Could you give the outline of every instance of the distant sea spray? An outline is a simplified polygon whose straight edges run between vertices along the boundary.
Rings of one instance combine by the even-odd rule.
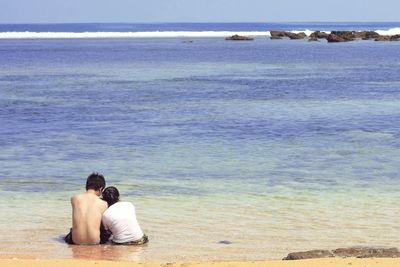
[[[241,32],[219,31],[154,31],[152,32],[0,32],[0,39],[60,39],[58,38],[67,39],[74,39],[97,38],[179,38],[183,37],[192,38],[202,38],[225,37],[230,36],[236,34],[242,35],[261,36],[270,36],[270,33],[266,31],[264,32]]]
[[[22,32],[18,31],[7,31],[5,32],[0,32],[0,39],[87,39],[93,39],[100,38],[98,39],[115,38],[219,38],[231,36],[236,34],[240,35],[258,37],[271,37],[270,31],[149,31],[127,32],[105,32],[101,31],[95,32],[38,32],[26,31]],[[400,34],[400,27],[398,27],[385,30],[374,30],[381,35],[393,35]],[[306,30],[291,30],[295,33],[304,32],[308,37],[314,30],[304,29]],[[330,31],[324,31],[328,33]]]

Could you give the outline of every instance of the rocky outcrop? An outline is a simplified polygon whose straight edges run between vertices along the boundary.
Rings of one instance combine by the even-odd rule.
[[[390,41],[400,41],[400,34],[396,35],[391,36]]]
[[[400,253],[398,249],[396,248],[379,248],[359,247],[356,247],[352,248],[339,248],[332,251],[335,256],[338,257],[350,257],[365,258],[369,258],[373,257],[382,258],[382,257],[387,258],[400,257]]]
[[[271,39],[280,39],[284,37],[286,37],[286,32],[282,31],[270,31]]]
[[[334,255],[331,251],[327,250],[312,250],[310,251],[300,252],[290,253],[286,256],[288,257],[283,258],[283,260],[297,260],[306,259],[321,258],[325,258],[334,257]]]
[[[376,39],[375,37],[375,41],[390,41],[391,37],[392,36],[382,35],[380,37],[379,35]]]
[[[374,31],[332,31],[328,34],[329,33],[319,31],[315,31],[310,35],[308,40],[311,42],[313,41],[317,41],[321,39],[326,39],[329,43],[342,42],[346,42],[363,39],[364,40],[387,41],[400,41],[400,35],[395,35],[391,36],[385,35],[380,35]],[[269,38],[274,40],[279,39],[286,38],[295,39],[303,39],[307,37],[304,32],[296,33],[289,32],[283,31],[270,31],[271,37]]]
[[[344,42],[353,41],[358,38],[357,37],[354,31],[333,31],[328,35],[327,40],[329,42]]]
[[[342,42],[351,41],[354,39],[349,39],[351,40],[347,39],[347,40],[339,36],[334,34],[330,34],[326,39],[327,39],[327,41],[331,43],[332,42]]]
[[[307,36],[304,32],[296,33],[287,32],[286,35],[288,37],[291,39],[303,39]]]
[[[322,39],[326,39],[329,35],[328,33],[319,31],[317,31],[313,32],[310,36],[310,38]]]
[[[367,40],[379,38],[379,34],[373,31],[333,31],[329,34],[324,32],[316,31],[310,35],[310,41],[321,39],[325,39],[329,42],[342,42],[355,41],[353,40],[360,39]]]
[[[378,38],[380,35],[377,33],[373,31],[363,31],[365,32],[360,32],[356,34],[357,38],[360,38],[364,40],[368,40]]]
[[[353,247],[351,248],[339,248],[332,251],[328,250],[314,250],[302,252],[289,253],[283,260],[296,260],[307,259],[320,258],[339,257],[344,258],[348,257],[365,258],[396,258],[400,257],[400,251],[396,248],[385,248],[363,247]]]
[[[270,31],[271,36],[270,38],[274,40],[277,39],[281,39],[285,37],[289,38],[290,39],[304,39],[307,35],[303,32],[297,33],[282,31]]]
[[[226,37],[225,40],[240,41],[249,41],[254,40],[254,38],[246,36],[234,35],[230,37]]]
[[[391,36],[387,35],[380,35],[373,40],[378,41],[400,41],[400,35],[395,35]]]
[[[327,33],[319,31],[316,31],[312,33],[309,37],[309,41],[318,41],[320,39],[328,39],[326,38],[330,35]]]

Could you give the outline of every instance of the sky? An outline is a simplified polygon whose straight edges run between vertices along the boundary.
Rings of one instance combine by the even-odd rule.
[[[374,22],[378,21],[389,22],[400,22],[400,0],[0,0],[0,23],[76,23],[99,22],[142,22],[146,23],[157,22]]]

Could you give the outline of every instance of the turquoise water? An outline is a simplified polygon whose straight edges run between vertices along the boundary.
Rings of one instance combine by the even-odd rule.
[[[398,246],[399,197],[400,129],[399,44],[368,41],[334,44],[257,38],[254,42],[237,43],[211,38],[194,39],[192,44],[181,38],[165,39],[29,40],[2,40],[0,50],[0,233],[4,241],[0,246],[1,254],[27,254],[42,258],[82,258],[123,259],[139,261],[172,261],[280,258],[295,250],[359,245]],[[135,203],[140,224],[151,240],[149,246],[134,250],[109,246],[83,248],[67,247],[59,239],[71,226],[69,197],[83,190],[86,177],[93,171],[103,172],[109,184],[119,187],[123,199]],[[220,244],[226,239],[232,244]]]

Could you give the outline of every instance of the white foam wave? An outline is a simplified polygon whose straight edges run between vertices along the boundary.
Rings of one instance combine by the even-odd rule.
[[[299,33],[303,32],[308,36],[310,36],[314,31],[307,29],[302,31],[300,30],[296,30],[290,31],[290,32],[298,34]]]
[[[395,35],[400,34],[400,28],[398,27],[396,28],[392,28],[388,30],[376,30],[377,33],[381,35]]]
[[[223,38],[237,34],[238,35],[254,37],[267,37],[271,36],[269,31],[237,31],[239,32],[231,31],[163,31],[141,32],[31,32],[28,31],[24,32],[0,32],[0,39],[89,39],[122,38]],[[393,35],[400,34],[400,28],[393,28],[388,30],[376,30],[377,33],[381,35]],[[289,32],[296,33],[304,32],[308,37],[315,31],[306,29],[304,30],[293,30]],[[330,33],[329,31],[325,31],[323,32]]]
[[[270,36],[268,31],[263,32],[257,31],[242,32],[224,31],[158,31],[156,32],[0,32],[0,39],[84,39],[122,38],[178,38],[182,37],[187,38],[204,38],[227,37],[237,34],[239,35],[255,37]]]

